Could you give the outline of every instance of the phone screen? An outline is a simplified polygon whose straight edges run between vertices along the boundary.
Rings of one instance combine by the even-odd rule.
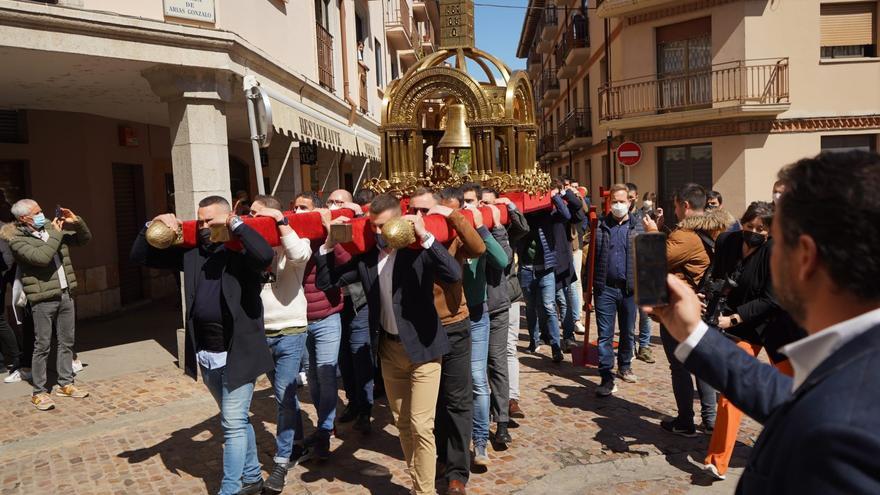
[[[666,245],[666,234],[657,232],[637,235],[634,241],[635,261],[635,293],[636,303],[640,306],[663,306],[669,304],[669,296],[666,278],[667,274]]]
[[[55,214],[55,218],[62,218],[63,216],[62,211],[62,207],[61,209],[60,205],[56,205]]]

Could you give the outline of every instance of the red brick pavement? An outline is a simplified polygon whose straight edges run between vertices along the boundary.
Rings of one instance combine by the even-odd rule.
[[[47,413],[34,410],[25,399],[0,401],[0,494],[182,494],[216,493],[219,483],[222,438],[215,406],[205,388],[170,366],[90,383],[86,372],[79,383],[93,392],[91,398],[80,400],[57,398],[57,409]],[[657,363],[650,365],[635,360],[634,368],[640,379],[638,384],[619,383],[620,391],[615,397],[600,399],[593,394],[598,381],[595,370],[572,367],[569,356],[564,364],[552,364],[548,355],[521,354],[521,404],[527,415],[512,432],[514,442],[506,451],[490,451],[493,463],[486,472],[472,474],[468,489],[473,494],[511,493],[573,466],[596,466],[597,473],[615,469],[613,461],[661,459],[661,474],[634,478],[607,486],[610,493],[683,493],[707,481],[697,468],[684,460],[688,455],[701,460],[708,438],[685,439],[667,434],[659,428],[658,421],[674,408],[662,347],[655,345]],[[340,424],[331,459],[326,464],[307,463],[291,472],[285,494],[343,494],[356,493],[407,494],[408,485],[395,428],[389,424],[390,414],[384,402],[378,402],[373,433],[366,437]],[[258,382],[252,409],[262,463],[270,467],[274,444],[274,400],[265,378]],[[313,428],[314,411],[304,390],[300,394],[308,417],[307,433]],[[739,438],[744,442],[757,434],[757,424],[747,420]],[[734,483],[728,482],[714,487],[730,494]],[[738,455],[745,455],[748,449],[740,444]]]

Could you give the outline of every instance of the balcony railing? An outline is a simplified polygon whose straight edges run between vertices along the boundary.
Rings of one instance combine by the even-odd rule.
[[[318,71],[320,85],[331,91],[334,91],[333,64],[333,36],[320,24],[316,22]]]
[[[541,76],[541,84],[542,94],[546,95],[548,92],[560,90],[559,80],[556,74],[556,69],[550,69],[543,72]]]
[[[651,114],[740,105],[777,105],[789,102],[789,85],[788,58],[736,61],[715,65],[704,71],[664,76],[656,75],[614,82],[610,86],[604,85],[599,89],[600,109],[600,120],[605,121]]]
[[[544,7],[544,14],[542,17],[543,22],[545,26],[556,26],[558,21],[557,9],[556,5],[551,4]]]
[[[582,108],[574,111],[566,118],[560,126],[558,131],[560,144],[566,143],[573,139],[580,138],[588,138],[592,136],[591,121],[591,110],[588,108]]]
[[[411,22],[411,15],[409,6],[406,0],[399,0],[399,7],[394,9],[389,9],[386,13],[385,23],[387,28],[402,28],[407,38],[410,38],[412,29]]]
[[[570,52],[574,49],[581,48],[585,48],[589,46],[589,35],[586,17],[580,15],[570,19],[570,22],[567,23],[559,44],[556,50],[556,62],[558,67],[563,67]]]
[[[367,67],[360,63],[358,64],[359,82],[359,103],[360,109],[363,113],[367,113],[369,109],[368,87],[367,82]]]
[[[539,143],[539,157],[554,153],[559,151],[558,146],[557,133],[550,133],[542,136]]]

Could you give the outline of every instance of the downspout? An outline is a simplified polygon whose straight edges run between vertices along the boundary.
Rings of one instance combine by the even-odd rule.
[[[610,19],[606,17],[604,20],[604,53],[606,64],[606,71],[604,84],[606,88],[605,109],[606,116],[610,114],[610,99],[609,92],[611,88],[611,71],[610,48]],[[612,132],[610,128],[606,131],[606,152],[608,157],[609,171],[610,175],[609,180],[613,184],[616,164],[611,152],[612,144]]]
[[[340,32],[341,44],[342,62],[344,97],[345,102],[350,105],[350,112],[348,122],[349,126],[353,125],[357,114],[357,105],[352,99],[350,93],[350,89],[347,46],[346,11],[346,4],[347,0],[340,0],[339,4],[340,14],[340,23],[341,27]]]

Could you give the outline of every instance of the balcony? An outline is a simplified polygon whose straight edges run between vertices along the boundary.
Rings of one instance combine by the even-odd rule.
[[[789,73],[788,58],[735,61],[716,65],[704,71],[664,76],[655,75],[620,81],[612,81],[610,86],[604,85],[599,89],[600,125],[606,129],[627,129],[729,119],[759,117],[774,117],[789,109]]]
[[[549,134],[546,134],[541,137],[539,144],[539,149],[538,158],[541,160],[553,160],[561,157],[562,154],[558,146],[557,134],[553,133]]]
[[[334,91],[333,62],[333,38],[329,31],[320,24],[316,23],[317,50],[318,72],[319,84],[326,89],[332,92]]]
[[[556,5],[551,4],[544,7],[544,14],[542,17],[542,23],[540,31],[540,38],[544,41],[551,42],[555,39],[558,29],[558,18]]]
[[[436,34],[433,27],[430,22],[419,23],[420,28],[419,31],[419,43],[424,55],[430,54],[435,52],[435,46]]]
[[[640,13],[644,13],[683,3],[681,0],[597,0],[597,8],[596,12],[599,17],[605,18],[610,17],[627,16]]]
[[[543,106],[552,106],[560,94],[560,85],[554,69],[550,69],[544,71],[541,77],[541,83],[543,102],[547,104]]]
[[[592,144],[591,111],[589,108],[580,108],[570,113],[560,126],[558,132],[560,150],[569,151],[577,150]]]
[[[576,76],[582,65],[586,63],[590,55],[590,48],[589,35],[587,25],[587,17],[580,15],[572,18],[567,24],[559,45],[556,52],[556,61],[558,69],[557,76],[561,79],[568,79]]]
[[[414,18],[419,21],[430,22],[427,3],[435,0],[414,0],[412,9]]]
[[[367,113],[369,110],[369,102],[368,91],[367,76],[368,68],[360,60],[358,64],[359,88],[359,108],[362,113]]]
[[[399,0],[399,8],[386,10],[385,23],[386,36],[390,45],[397,50],[412,49],[412,40],[411,36],[412,28],[412,17],[406,0]]]

